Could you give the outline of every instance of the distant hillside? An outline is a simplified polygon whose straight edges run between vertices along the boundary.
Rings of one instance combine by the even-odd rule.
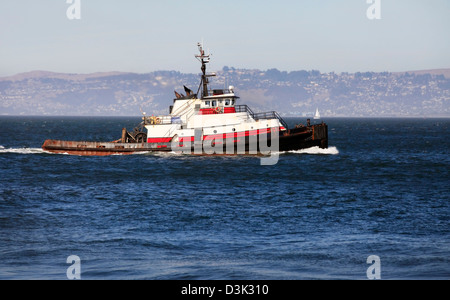
[[[446,69],[432,69],[428,70],[410,71],[398,73],[396,74],[403,74],[408,73],[418,75],[430,74],[431,75],[442,75],[448,79],[450,79],[450,68]]]
[[[285,116],[311,116],[317,107],[323,116],[385,117],[392,116],[409,117],[418,116],[433,116],[450,117],[450,69],[415,71],[396,73],[385,72],[325,73],[314,70],[308,71],[304,70],[288,72],[272,69],[263,71],[259,70],[236,69],[231,67],[223,67],[211,81],[210,87],[222,88],[233,84],[241,102],[247,104],[255,111],[265,111],[276,110]],[[199,74],[185,74],[174,71],[160,71],[143,74],[116,72],[85,74],[66,74],[43,71],[33,71],[6,77],[0,78],[0,115],[139,115],[141,108],[149,114],[167,114],[174,97],[174,90],[184,93],[183,84],[196,92],[199,85]]]
[[[75,74],[59,73],[47,71],[41,71],[38,70],[22,73],[7,77],[0,77],[0,81],[20,81],[29,79],[52,78],[56,79],[73,80],[85,80],[89,78],[107,77],[112,76],[130,74],[132,73],[120,72],[100,72],[88,74]]]

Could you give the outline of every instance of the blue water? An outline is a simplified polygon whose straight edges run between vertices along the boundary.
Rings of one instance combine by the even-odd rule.
[[[380,259],[381,279],[450,279],[450,155],[450,119],[324,119],[329,125],[330,150],[311,149],[305,152],[281,153],[277,165],[261,166],[259,157],[203,157],[169,154],[141,154],[128,156],[84,157],[45,153],[39,149],[46,138],[74,140],[114,140],[120,137],[122,126],[131,129],[139,122],[138,118],[4,117],[0,118],[0,279],[67,279],[66,271],[72,265],[66,262],[67,256],[76,255],[81,259],[81,279],[367,279],[368,256],[377,255]],[[305,120],[289,119],[291,125]]]

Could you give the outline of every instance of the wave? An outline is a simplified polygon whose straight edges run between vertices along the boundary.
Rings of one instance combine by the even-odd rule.
[[[14,153],[17,154],[35,154],[50,153],[46,151],[45,151],[41,148],[5,148],[5,147],[0,145],[0,154]]]
[[[339,151],[336,146],[332,146],[326,149],[323,149],[317,146],[313,147],[299,150],[283,151],[274,153],[277,154],[301,154],[322,155],[338,155]],[[170,151],[171,152],[154,152],[148,151],[150,152],[140,152],[135,154],[145,154],[153,156],[166,157],[185,157],[198,156],[186,153]],[[248,157],[261,156],[258,154],[245,154],[237,155],[231,154],[230,157],[240,157],[244,156]],[[201,155],[201,157],[206,157],[209,155]],[[216,156],[215,154],[211,156]]]
[[[334,146],[324,149],[317,147],[306,148],[308,149],[295,150],[279,152],[279,154],[296,154],[329,155],[335,155],[339,154],[339,150]],[[14,153],[15,154],[55,154],[50,152],[45,151],[41,148],[6,148],[0,144],[0,154]],[[179,152],[158,152],[144,151],[142,152],[137,152],[132,154],[137,155],[148,155],[164,157],[181,157],[187,155]],[[123,155],[121,154],[114,154],[117,155]],[[60,154],[66,154],[65,152]]]
[[[310,154],[329,155],[335,155],[339,154],[339,150],[334,146],[324,149],[317,146],[313,147],[299,150],[294,150],[282,152],[283,153],[303,154]]]

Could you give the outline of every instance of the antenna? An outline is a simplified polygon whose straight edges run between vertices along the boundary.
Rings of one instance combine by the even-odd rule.
[[[215,76],[215,74],[211,74],[207,75],[206,72],[206,64],[210,62],[210,58],[211,54],[209,52],[206,56],[204,49],[203,51],[203,43],[199,43],[197,44],[200,54],[195,56],[201,63],[202,64],[201,68],[202,72],[202,78],[201,83],[199,87],[199,91],[200,90],[201,85],[203,90],[202,92],[202,96],[207,98],[208,94],[208,88],[207,86],[209,82],[207,77]]]
[[[195,56],[202,64],[205,63],[209,63],[210,60],[210,56],[209,52],[206,56],[204,49],[203,51],[203,44],[199,42],[197,45],[200,53],[199,55],[195,55]]]

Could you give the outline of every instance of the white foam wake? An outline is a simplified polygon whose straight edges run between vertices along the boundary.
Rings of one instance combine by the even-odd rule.
[[[317,147],[313,147],[305,149],[280,152],[280,154],[286,153],[301,154],[309,154],[330,155],[335,155],[339,154],[339,150],[334,146],[324,149]],[[45,151],[41,148],[6,148],[0,144],[0,154],[12,153],[19,154],[40,154],[44,153],[51,154],[53,153]],[[145,151],[141,152],[132,153],[134,154],[143,155],[141,154],[154,155],[164,157],[179,156],[183,156],[183,154],[178,152],[158,152]]]
[[[41,148],[5,148],[2,146],[0,146],[0,154],[12,153],[19,154],[35,154],[50,153],[45,151]]]
[[[339,150],[334,146],[324,149],[321,148],[317,146],[313,147],[299,150],[286,151],[285,153],[304,154],[310,154],[329,155],[335,155],[339,154]]]

